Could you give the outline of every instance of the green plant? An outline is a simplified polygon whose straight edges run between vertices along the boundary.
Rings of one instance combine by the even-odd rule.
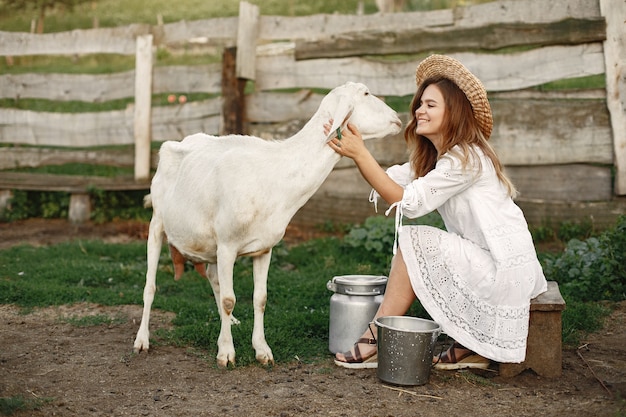
[[[70,193],[61,192],[41,192],[18,190],[14,190],[13,196],[9,201],[8,207],[0,213],[0,221],[7,222],[37,217],[44,218],[66,218],[69,210]],[[94,188],[89,190],[92,202],[92,211],[91,218],[96,224],[117,219],[131,220],[149,220],[151,216],[151,210],[143,206],[143,201],[146,191],[106,191]]]
[[[394,217],[390,218],[382,216],[374,216],[366,219],[362,226],[356,226],[346,235],[343,241],[347,247],[364,251],[371,260],[371,262],[381,265],[389,265],[391,260],[393,243],[394,243],[395,229]]]
[[[530,229],[533,240],[535,243],[551,241],[555,238],[555,234],[553,228],[549,226],[537,226],[539,227],[534,227]]]
[[[591,236],[593,231],[593,227],[592,223],[588,220],[582,220],[584,221],[577,222],[567,221],[561,222],[557,231],[557,236],[560,240],[564,242],[568,242],[573,239],[585,239]]]
[[[545,261],[544,272],[548,278],[559,282],[562,293],[577,301],[620,300],[626,299],[626,216],[620,216],[614,228],[605,231],[597,237],[591,237],[584,241],[573,239],[569,241],[563,253],[559,256],[547,257]]]
[[[395,236],[395,221],[394,217],[374,216],[366,219],[363,225],[358,225],[351,229],[344,239],[344,243],[346,247],[355,249],[366,255],[372,263],[388,268],[392,257],[392,252]],[[402,224],[409,225],[427,225],[443,229],[445,228],[443,221],[437,212],[433,212],[425,216],[415,219],[404,219]]]
[[[7,208],[0,213],[0,221],[7,222],[25,219],[33,217],[52,218],[67,217],[70,197],[68,193],[60,192],[41,192],[18,190],[14,190],[12,198],[9,200]]]
[[[349,232],[353,225],[337,222],[330,220],[324,222],[317,225],[316,229],[326,233],[336,233],[341,234]]]
[[[152,210],[144,207],[143,200],[147,192],[142,190],[136,191],[120,191],[116,192],[106,191],[99,189],[91,189],[90,194],[92,202],[92,208],[91,219],[98,224],[116,219],[150,220]]]
[[[52,400],[48,398],[26,398],[20,395],[21,396],[4,397],[0,397],[0,414],[7,416],[10,416],[21,411],[28,411],[37,410]]]

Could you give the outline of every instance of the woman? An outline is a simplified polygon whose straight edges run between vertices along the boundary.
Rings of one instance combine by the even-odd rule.
[[[397,226],[398,235],[385,295],[375,317],[405,314],[416,297],[430,315],[455,342],[445,353],[433,359],[438,369],[487,368],[490,361],[519,363],[525,359],[530,299],[545,291],[547,286],[523,213],[512,200],[517,192],[504,173],[502,165],[488,141],[493,125],[491,110],[483,84],[458,61],[446,56],[432,55],[419,64],[416,73],[417,91],[411,103],[412,118],[404,133],[410,152],[410,162],[383,170],[366,148],[357,130],[351,125],[328,145],[339,154],[353,159],[363,176],[378,194],[396,209],[396,223],[401,222],[402,216],[415,218],[436,210],[442,215],[447,231],[427,226]],[[349,352],[336,354],[336,365],[353,368],[377,367],[375,331],[369,328]]]

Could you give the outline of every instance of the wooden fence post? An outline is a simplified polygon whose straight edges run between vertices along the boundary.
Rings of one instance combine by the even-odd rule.
[[[601,13],[606,18],[606,39],[604,43],[605,70],[607,97],[607,105],[610,115],[613,137],[615,166],[616,170],[614,191],[616,195],[626,195],[626,24],[624,20],[626,13],[626,0],[600,0]]]
[[[258,33],[259,19],[259,7],[244,1],[240,3],[237,40],[237,48],[226,48],[223,53],[222,72],[222,96],[223,100],[222,111],[222,125],[220,129],[220,134],[245,134],[245,88],[247,80],[254,80],[256,71],[256,41]]]
[[[238,25],[237,38],[236,67],[236,74],[238,78],[244,78],[250,80],[256,79],[256,43],[258,35],[259,21],[259,7],[243,1],[240,4]]]
[[[222,63],[222,77],[221,81],[222,95],[222,117],[220,129],[220,135],[233,134],[245,134],[244,122],[245,112],[245,104],[244,93],[246,80],[236,77],[235,67],[236,65],[236,47],[224,48]]]
[[[137,37],[136,42],[135,92],[134,125],[135,156],[134,169],[134,176],[136,181],[147,181],[150,177],[150,157],[151,135],[151,106],[152,84],[152,55],[153,35],[143,35]]]

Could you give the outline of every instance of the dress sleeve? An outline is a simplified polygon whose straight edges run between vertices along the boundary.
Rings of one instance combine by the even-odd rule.
[[[416,218],[427,214],[437,209],[453,196],[462,192],[472,185],[478,179],[477,170],[469,166],[463,169],[459,160],[451,156],[447,155],[439,160],[433,170],[423,177],[418,178],[409,183],[405,188],[401,204],[402,212],[404,216],[411,218]]]
[[[399,165],[394,165],[390,167],[386,170],[386,174],[395,182],[404,188],[410,183],[413,177],[409,161],[407,163]],[[376,190],[372,189],[370,193],[369,201],[374,204],[376,213],[378,212],[377,207],[377,203],[380,196]]]
[[[393,180],[397,183],[404,188],[410,183],[413,177],[409,161],[407,163],[400,165],[394,165],[390,167],[386,170],[387,175]]]

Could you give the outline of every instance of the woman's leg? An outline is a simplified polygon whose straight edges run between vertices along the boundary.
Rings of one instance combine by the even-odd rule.
[[[392,316],[403,315],[406,313],[416,298],[411,285],[406,267],[399,247],[398,252],[393,258],[384,296],[382,301],[374,317]],[[359,344],[360,355],[365,358],[369,357],[376,349],[376,345],[364,343]],[[339,361],[346,362],[346,355],[343,353],[337,353],[335,358]],[[361,337],[369,339],[373,336],[368,328]],[[355,353],[353,348],[350,354],[354,357]],[[373,324],[372,331],[376,334]]]

